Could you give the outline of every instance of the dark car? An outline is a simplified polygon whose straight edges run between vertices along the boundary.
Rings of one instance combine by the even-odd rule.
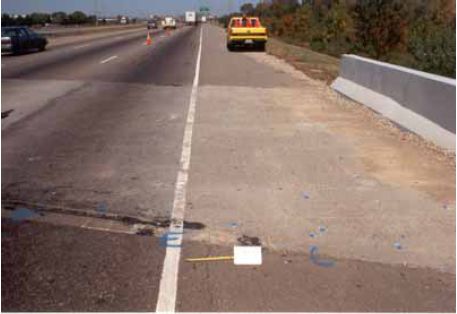
[[[37,50],[41,51],[45,50],[46,46],[48,42],[46,38],[32,31],[26,27],[19,26],[17,27],[1,27],[1,51],[2,53],[6,52],[15,54],[32,50]]]
[[[153,20],[155,21],[148,21],[147,28],[150,29],[156,29],[158,28],[158,24],[157,21]]]

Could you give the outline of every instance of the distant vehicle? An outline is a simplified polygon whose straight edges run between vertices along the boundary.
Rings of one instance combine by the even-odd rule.
[[[196,12],[194,11],[189,11],[185,12],[185,23],[188,25],[194,25],[196,22]]]
[[[176,20],[172,17],[165,17],[163,21],[162,22],[162,27],[165,29],[176,29]]]
[[[120,20],[120,24],[124,24],[122,25],[128,24],[129,21],[128,21],[127,17],[123,16],[122,16]]]
[[[46,38],[32,31],[28,28],[24,26],[20,26],[16,27],[1,27],[1,52],[16,54],[33,50],[37,50],[41,51],[45,50],[46,46],[48,42]]]
[[[265,46],[268,39],[267,30],[266,28],[262,26],[258,17],[248,17],[245,16],[241,17],[233,17],[231,18],[227,28],[227,46],[228,50],[233,50],[235,46],[244,46],[248,45],[253,46],[263,51],[265,50]]]
[[[200,22],[202,23],[206,23],[207,21],[207,17],[204,15],[203,14],[200,18]]]
[[[149,22],[148,20],[147,28],[150,29],[156,29],[158,28],[158,24],[156,20],[150,20]]]

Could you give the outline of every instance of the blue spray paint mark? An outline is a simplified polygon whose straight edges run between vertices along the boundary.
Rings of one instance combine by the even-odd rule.
[[[229,228],[236,228],[240,227],[240,224],[235,222],[230,222],[232,223],[228,223],[223,226],[225,226]]]
[[[108,207],[106,202],[103,202],[101,203],[97,206],[96,211],[103,214],[107,212],[108,208]]]
[[[335,264],[335,262],[331,260],[324,260],[319,258],[318,255],[318,247],[313,245],[310,247],[309,253],[310,251],[310,258],[312,263],[321,267],[327,267],[325,268],[333,267]]]
[[[180,232],[167,232],[161,236],[159,240],[159,244],[161,247],[168,248],[168,247],[173,248],[180,248],[181,246],[182,245],[172,244],[168,244],[169,239],[171,241],[179,240],[178,239],[178,237],[172,235],[180,235],[184,233]]]
[[[315,238],[316,236],[316,234],[314,232],[310,232],[309,235],[311,238]]]
[[[324,226],[319,226],[319,232],[321,233],[325,233],[327,230],[328,229]]]
[[[303,194],[303,198],[305,199],[309,199],[310,197],[305,191]]]
[[[29,209],[25,208],[18,208],[13,211],[10,217],[13,221],[14,222],[21,222],[29,218],[31,218],[37,215],[38,214]]]
[[[403,247],[400,242],[395,242],[393,246],[398,250],[402,250],[403,248]]]

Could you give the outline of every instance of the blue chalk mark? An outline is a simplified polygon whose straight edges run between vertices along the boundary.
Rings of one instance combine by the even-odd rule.
[[[97,205],[96,211],[100,213],[106,213],[108,209],[107,203],[105,202],[100,203],[98,206]]]
[[[313,245],[311,246],[310,247],[310,258],[312,263],[321,267],[327,267],[325,268],[333,267],[335,264],[335,262],[331,260],[327,260],[319,259],[318,254],[318,247]]]
[[[319,232],[322,233],[326,232],[327,230],[328,229],[324,226],[319,226]]]
[[[181,232],[167,232],[160,237],[159,241],[159,245],[162,247],[169,248],[167,247],[174,248],[180,248],[181,246],[182,245],[172,244],[168,244],[169,239],[171,241],[178,240],[178,237],[171,235],[184,234]]]
[[[311,238],[315,238],[316,236],[316,234],[314,232],[310,232],[309,235]]]
[[[240,226],[240,224],[235,222],[230,222],[232,223],[228,223],[223,226],[225,226],[231,228],[236,228]]]
[[[21,222],[29,218],[31,218],[37,215],[35,212],[26,208],[18,208],[13,211],[10,217],[14,222]]]
[[[303,197],[304,199],[308,199],[311,197],[306,193],[307,192],[303,193]]]
[[[403,248],[400,242],[395,242],[394,244],[394,248],[398,249],[396,250],[401,250]]]

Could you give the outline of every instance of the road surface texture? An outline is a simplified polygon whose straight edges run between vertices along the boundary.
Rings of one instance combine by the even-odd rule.
[[[154,32],[152,46],[144,45],[146,31],[64,45],[42,53],[2,57],[2,311],[155,311],[160,295],[170,292],[160,285],[162,273],[169,265],[168,252],[173,250],[163,241],[173,217],[177,194],[177,175],[182,169],[182,151],[191,152],[184,212],[184,234],[177,276],[176,311],[320,311],[455,312],[455,160],[413,135],[399,129],[367,109],[335,95],[324,83],[312,80],[276,58],[260,52],[225,50],[224,30],[210,24],[195,28],[187,27],[168,33]],[[263,250],[262,266],[234,266],[232,261],[189,263],[186,258],[232,254],[234,244],[261,243]],[[190,104],[195,103],[195,119],[189,123],[188,112]],[[189,129],[193,131],[191,146],[185,140]]]

